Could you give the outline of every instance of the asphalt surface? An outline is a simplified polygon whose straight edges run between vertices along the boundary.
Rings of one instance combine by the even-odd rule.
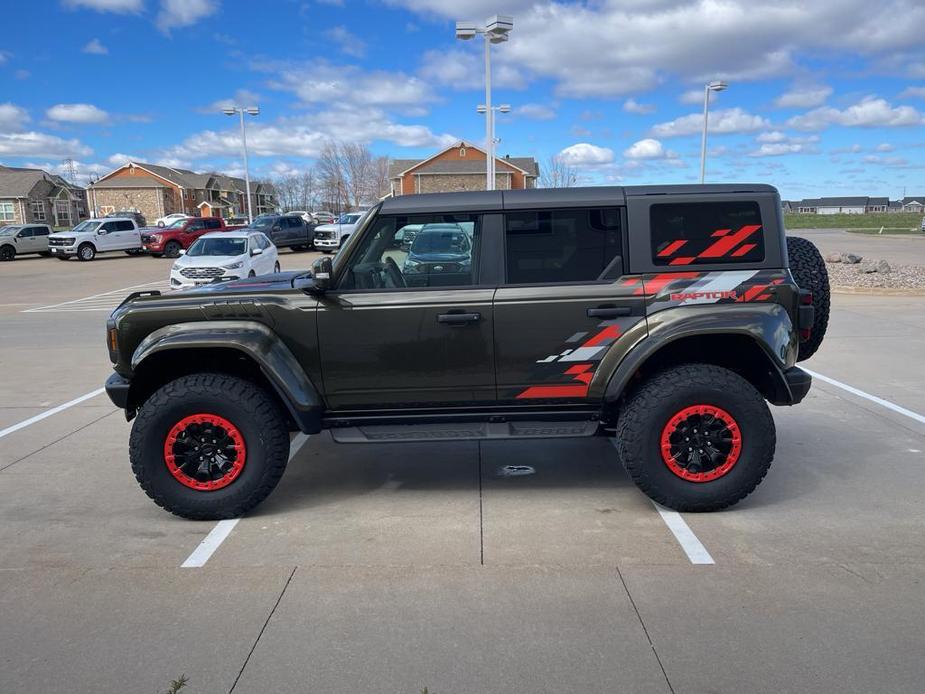
[[[876,260],[883,259],[893,264],[914,265],[925,265],[925,234],[886,235],[882,236],[848,231],[839,229],[797,229],[787,232],[793,235],[807,238],[817,245],[823,254],[851,252],[861,256],[866,259]]]
[[[388,692],[392,693],[521,692],[920,692],[925,678],[925,507],[925,422],[818,380],[802,406],[772,409],[778,428],[777,454],[768,477],[754,494],[727,513],[677,515],[691,535],[679,535],[621,471],[609,440],[342,446],[319,434],[298,449],[276,493],[236,525],[200,568],[180,568],[217,524],[179,520],[156,508],[139,489],[129,470],[126,447],[130,426],[102,394],[0,437],[0,692],[161,692],[181,673],[191,678],[186,692]],[[106,309],[131,287],[165,282],[170,261],[117,256],[88,263],[24,259],[0,265],[0,432],[100,387],[110,370],[103,343]],[[835,295],[828,339],[808,368],[920,415],[925,413],[925,303],[920,298]],[[309,266],[311,254],[281,254],[284,270]],[[692,564],[691,543],[699,544],[713,564]],[[527,466],[533,474],[509,475],[510,466]]]

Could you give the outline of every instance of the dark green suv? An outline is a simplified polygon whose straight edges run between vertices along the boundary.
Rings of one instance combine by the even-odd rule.
[[[775,428],[767,404],[796,405],[810,388],[810,377],[794,364],[818,349],[828,321],[828,280],[820,253],[806,240],[785,237],[778,191],[762,184],[701,186],[611,187],[413,195],[387,199],[367,215],[336,258],[317,259],[311,272],[284,273],[161,296],[154,292],[131,295],[109,318],[107,341],[115,372],[105,386],[113,401],[135,420],[130,441],[131,465],[142,487],[156,503],[181,516],[197,519],[236,517],[254,507],[274,489],[287,463],[291,431],[317,434],[327,429],[335,441],[353,444],[614,436],[621,461],[639,487],[654,500],[678,510],[705,511],[727,507],[753,491],[767,472],[775,449]],[[454,252],[417,258],[397,238],[410,226],[451,245]]]

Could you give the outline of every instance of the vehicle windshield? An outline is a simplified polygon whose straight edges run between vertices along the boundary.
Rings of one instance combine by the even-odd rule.
[[[210,238],[200,238],[188,250],[187,255],[192,257],[211,256],[236,256],[243,255],[246,251],[246,244],[247,240],[244,238],[228,238],[212,237]]]
[[[272,226],[275,220],[275,217],[256,217],[250,227],[258,229],[273,227]]]
[[[341,215],[337,222],[340,224],[354,224],[361,217],[361,213],[346,213]]]
[[[184,217],[171,222],[167,224],[163,227],[167,229],[174,228],[178,228],[184,226],[188,220]]]
[[[73,228],[71,231],[77,233],[88,232],[92,232],[96,230],[103,222],[87,220],[82,222]]]
[[[23,227],[19,226],[6,226],[4,227],[0,227],[0,235],[11,235],[19,231]]]
[[[411,254],[463,254],[467,252],[469,247],[467,234],[459,231],[444,232],[440,231],[424,231],[415,236],[411,249]]]

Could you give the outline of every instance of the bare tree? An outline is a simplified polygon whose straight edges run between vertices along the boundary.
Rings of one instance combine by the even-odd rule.
[[[556,155],[547,158],[544,164],[540,177],[540,186],[546,188],[565,188],[574,187],[577,182],[577,175],[573,168],[560,157]]]
[[[387,193],[389,188],[388,173],[388,159],[384,157],[375,157],[367,145],[356,143],[350,143],[331,141],[324,145],[317,162],[317,185],[322,197],[336,207],[336,211],[355,209],[374,202]]]

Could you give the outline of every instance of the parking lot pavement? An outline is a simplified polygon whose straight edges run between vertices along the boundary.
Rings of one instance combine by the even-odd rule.
[[[872,259],[883,259],[895,264],[914,265],[925,265],[925,234],[887,235],[866,234],[836,229],[795,229],[788,231],[788,234],[805,238],[817,245],[823,254],[850,252]]]
[[[199,568],[180,569],[217,524],[185,521],[161,511],[140,491],[129,469],[126,446],[130,425],[100,394],[0,438],[0,691],[163,691],[171,679],[187,673],[192,693],[277,691],[504,692],[622,691],[723,692],[912,692],[925,677],[925,619],[920,582],[925,570],[920,490],[925,488],[925,424],[835,385],[818,381],[803,405],[773,409],[778,428],[777,454],[768,477],[754,494],[726,513],[675,515],[716,564],[696,566],[653,505],[630,484],[607,440],[339,446],[324,434],[307,439],[268,502],[222,534]],[[29,291],[0,306],[1,431],[98,388],[109,373],[100,312],[21,312],[24,306],[46,306],[158,279],[170,261],[124,257],[106,264],[42,260],[56,280],[35,283],[13,262]],[[925,370],[915,367],[924,347],[925,307],[913,298],[836,295],[829,337],[808,366],[818,372],[922,414]],[[311,255],[283,253],[283,267],[306,267]],[[87,265],[100,268],[95,280],[84,274]]]

